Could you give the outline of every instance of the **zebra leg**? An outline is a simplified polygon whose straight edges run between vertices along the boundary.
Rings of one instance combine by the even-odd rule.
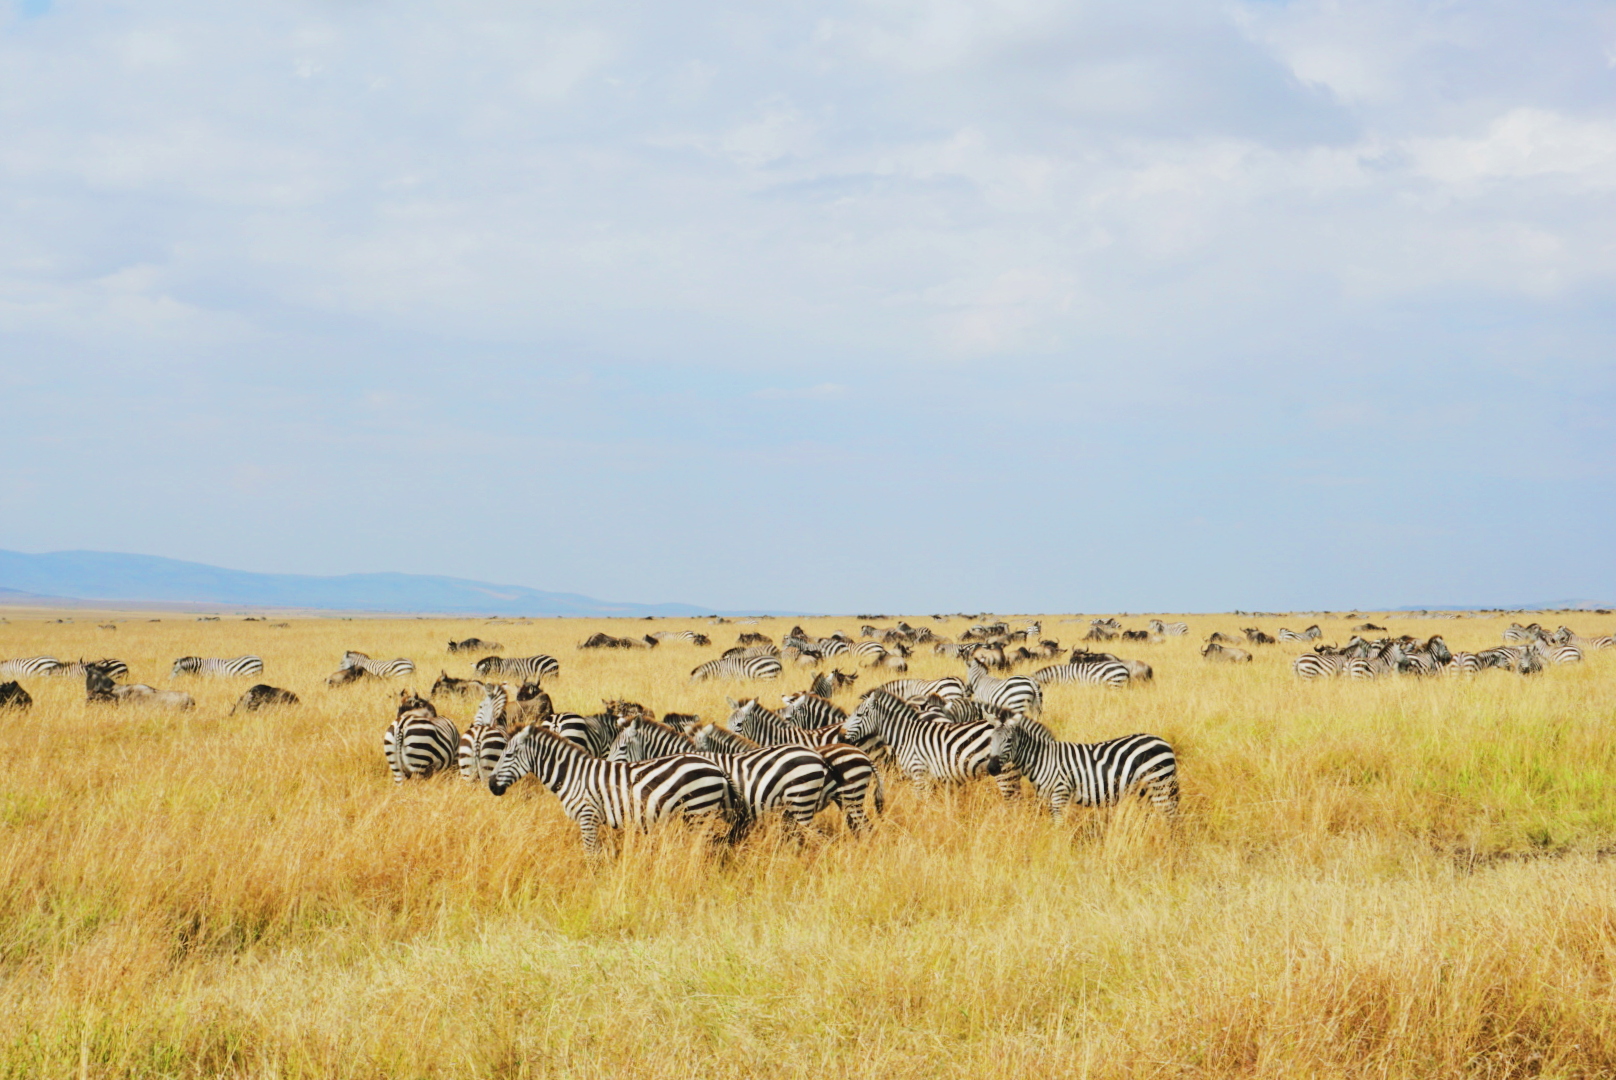
[[[1021,797],[1021,772],[1013,766],[1003,770],[994,778],[1003,799],[1011,800]]]
[[[597,815],[591,808],[585,807],[580,813],[577,819],[585,852],[589,857],[595,857],[601,855],[601,846],[599,836],[599,823]]]

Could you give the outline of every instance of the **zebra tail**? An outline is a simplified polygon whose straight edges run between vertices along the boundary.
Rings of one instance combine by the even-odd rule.
[[[875,781],[874,790],[874,806],[878,816],[884,815],[885,805],[885,797],[883,771],[878,767],[872,770]]]

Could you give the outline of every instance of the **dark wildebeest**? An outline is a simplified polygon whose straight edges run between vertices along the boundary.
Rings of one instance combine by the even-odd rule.
[[[1150,637],[1149,631],[1143,630],[1125,630],[1121,633],[1124,641],[1148,641]]]
[[[508,718],[509,724],[513,727],[518,724],[541,723],[554,715],[554,707],[550,697],[537,682],[524,682],[517,692],[515,702],[509,705]]]
[[[435,697],[441,693],[447,693],[463,696],[473,694],[481,696],[486,690],[485,684],[477,680],[471,679],[458,679],[447,675],[446,671],[440,670],[440,678],[436,680],[431,689],[431,695]]]
[[[762,645],[773,644],[772,638],[764,634],[755,632],[742,632],[738,638],[738,644],[743,646],[754,645]]]
[[[33,703],[31,696],[15,681],[0,683],[0,708],[28,709]]]
[[[1245,650],[1213,642],[1209,642],[1202,650],[1203,657],[1211,661],[1232,663],[1249,662],[1253,659],[1251,654]]]
[[[116,704],[143,703],[181,710],[194,708],[196,701],[186,692],[159,690],[144,684],[120,686],[114,683],[110,674],[104,669],[92,664],[88,669],[86,676],[87,702]]]
[[[503,647],[500,643],[487,641],[474,637],[472,637],[459,642],[449,641],[447,648],[448,653],[471,652],[477,651],[488,652],[496,652],[501,651]]]
[[[299,697],[290,691],[264,684],[258,684],[249,688],[238,701],[231,711],[231,716],[240,711],[250,712],[272,706],[299,704]]]
[[[1257,628],[1243,628],[1243,632],[1248,643],[1262,645],[1275,644],[1277,639]]]
[[[362,680],[378,678],[373,673],[363,667],[354,666],[341,668],[326,679],[328,687],[336,687]]]

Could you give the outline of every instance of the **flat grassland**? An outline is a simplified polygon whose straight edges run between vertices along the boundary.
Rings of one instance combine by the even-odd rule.
[[[36,706],[0,721],[0,1076],[550,1077],[1592,1076],[1616,1073],[1616,822],[1615,650],[1539,674],[1298,683],[1288,666],[1301,645],[1257,647],[1252,665],[1212,666],[1196,653],[1207,633],[1254,623],[1245,617],[1190,617],[1190,637],[1114,648],[1155,665],[1155,684],[1121,690],[1051,687],[1044,717],[1062,738],[1093,740],[1142,730],[1166,737],[1179,753],[1185,813],[1175,830],[1138,808],[1049,820],[1030,797],[1005,805],[989,783],[923,796],[889,779],[887,812],[872,836],[853,838],[827,813],[824,836],[800,848],[769,827],[728,852],[679,827],[618,837],[616,856],[591,864],[554,797],[529,778],[500,800],[452,775],[395,787],[379,748],[399,688],[472,669],[444,643],[471,635],[502,641],[506,657],[548,652],[561,660],[557,707],[594,712],[604,696],[722,719],[725,695],[777,697],[808,684],[804,670],[770,683],[688,685],[688,671],[751,629],[780,640],[790,621],[713,626],[704,621],[290,619],[290,625],[127,614],[108,632],[91,613],[12,614],[0,628],[0,656],[122,657],[134,681],[181,686],[199,700],[191,714],[85,706],[82,680],[22,679]],[[416,680],[324,687],[346,648],[416,660]],[[1406,620],[1376,616],[1392,633],[1443,634],[1455,649],[1497,644],[1508,619]],[[267,661],[261,679],[168,679],[174,657],[252,653]],[[585,636],[689,628],[712,634],[712,648],[670,642],[652,651],[577,652]],[[231,717],[235,697],[257,680],[297,691],[298,707]],[[960,674],[962,666],[921,649],[911,675]],[[1074,645],[1087,624],[1044,617],[1045,635]],[[1567,618],[1583,634],[1610,632],[1609,616]],[[803,620],[815,635],[860,625],[842,618]],[[475,703],[439,700],[463,728]],[[1325,620],[1325,640],[1345,641],[1347,623]],[[855,692],[895,676],[865,672]],[[927,623],[956,638],[967,622]]]

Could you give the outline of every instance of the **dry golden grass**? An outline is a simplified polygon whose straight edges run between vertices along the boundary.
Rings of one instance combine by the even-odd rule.
[[[1065,738],[1100,738],[1142,729],[1167,737],[1179,751],[1186,811],[1176,831],[1133,809],[1050,823],[1029,800],[1002,805],[988,784],[922,799],[896,783],[876,835],[852,839],[827,815],[827,837],[799,850],[768,828],[726,853],[677,828],[619,838],[617,857],[591,866],[555,798],[528,779],[501,800],[454,777],[394,787],[379,748],[397,686],[323,687],[345,648],[417,660],[422,690],[441,668],[466,676],[474,659],[446,655],[445,641],[474,634],[503,641],[506,656],[548,651],[563,662],[557,706],[589,712],[605,696],[717,717],[726,695],[800,689],[806,673],[755,686],[687,685],[688,670],[751,627],[662,620],[713,634],[713,649],[670,644],[648,653],[579,653],[573,646],[592,632],[643,633],[640,622],[292,619],[292,626],[130,615],[112,632],[81,611],[66,625],[14,613],[0,628],[0,655],[121,656],[136,679],[163,686],[176,656],[262,654],[266,681],[300,693],[298,708],[229,717],[248,680],[179,680],[200,702],[189,715],[86,707],[78,682],[24,679],[37,706],[0,727],[0,1074],[11,1076],[539,1077],[968,1076],[1591,1076],[1616,1074],[1616,872],[1602,854],[1616,839],[1616,740],[1610,733],[1616,653],[1539,675],[1299,685],[1287,668],[1299,645],[1261,649],[1250,667],[1211,667],[1195,651],[1206,632],[1250,623],[1237,617],[1193,618],[1190,638],[1118,650],[1156,665],[1156,684],[1123,691],[1054,687],[1045,716]],[[1507,620],[1377,621],[1397,632],[1443,632],[1456,648],[1496,643]],[[926,654],[914,675],[955,674],[959,665]],[[1046,633],[1074,643],[1084,626],[1045,618]],[[859,625],[851,618],[806,621],[814,633]],[[1572,626],[1606,632],[1611,620],[1577,616]],[[765,620],[758,628],[778,639],[789,622]],[[464,723],[472,702],[441,709]]]

